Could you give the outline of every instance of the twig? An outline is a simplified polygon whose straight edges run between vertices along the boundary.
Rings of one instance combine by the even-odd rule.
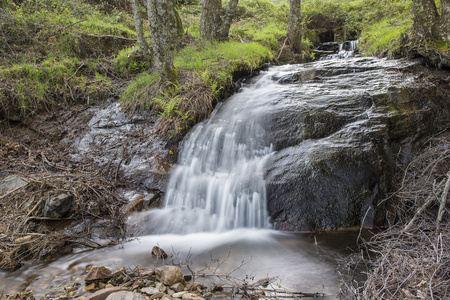
[[[286,43],[288,39],[287,37],[284,41],[283,46],[281,48],[279,53],[277,57],[277,59],[278,61],[280,57],[284,48],[285,48]]]
[[[403,231],[405,232],[409,230],[413,225],[413,224],[418,217],[424,212],[433,201],[435,196],[433,193],[430,193],[425,202],[419,209],[410,221],[404,228]]]
[[[122,163],[125,159],[125,156],[124,156],[119,163],[116,169],[114,179],[115,177],[115,182],[117,183],[118,174]]]
[[[246,288],[249,290],[257,290],[266,292],[270,292],[282,294],[288,294],[290,298],[292,296],[296,297],[324,297],[329,295],[321,292],[319,292],[312,293],[297,291],[289,291],[281,289],[258,288],[248,286]],[[281,295],[267,296],[267,295],[264,297],[288,297],[286,296]]]
[[[82,63],[72,75],[67,79],[66,80],[67,83],[72,77],[73,79],[73,75],[74,77],[75,75],[84,65],[84,63]]]
[[[357,242],[358,244],[359,238],[360,240],[361,235],[364,225],[365,220],[369,212],[372,207],[370,206],[367,210],[362,221],[358,236],[357,237],[356,243]]]
[[[120,39],[125,40],[132,41],[136,42],[137,40],[135,39],[127,38],[119,36],[109,35],[101,35],[89,34],[85,34],[83,35],[90,36],[100,38],[109,38]]]
[[[81,20],[73,23],[63,28],[66,29],[77,24],[88,20],[89,19],[83,19],[85,20]]]
[[[54,221],[71,220],[75,220],[75,218],[56,218],[44,217],[32,216],[34,217],[29,217],[26,221],[26,222],[34,220]]]
[[[445,206],[447,201],[448,193],[449,195],[450,183],[450,170],[447,174],[447,179],[441,199],[440,204],[438,215],[436,223],[436,229],[438,233],[440,229],[440,224],[442,220],[445,210]]]

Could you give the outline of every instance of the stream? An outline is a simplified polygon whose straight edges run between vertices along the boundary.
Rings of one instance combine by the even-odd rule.
[[[209,119],[196,125],[183,142],[177,165],[172,169],[169,182],[165,190],[165,199],[161,207],[133,214],[128,219],[129,236],[136,238],[122,245],[91,251],[78,250],[74,253],[47,264],[27,265],[11,274],[0,274],[0,289],[8,292],[21,289],[24,285],[35,291],[35,298],[56,296],[64,284],[78,282],[82,291],[87,266],[105,266],[114,270],[123,266],[133,268],[138,266],[151,268],[169,262],[190,266],[193,270],[208,270],[257,280],[267,277],[277,277],[277,284],[291,290],[314,293],[319,291],[330,295],[325,299],[337,299],[340,276],[336,266],[337,259],[350,253],[350,248],[355,246],[358,230],[349,230],[315,233],[286,232],[273,230],[273,225],[289,219],[274,218],[269,212],[268,171],[274,179],[282,170],[274,170],[276,163],[293,151],[293,127],[288,127],[284,134],[274,125],[273,118],[290,118],[287,114],[277,115],[269,112],[282,105],[288,108],[294,105],[291,96],[302,97],[301,107],[317,107],[320,99],[321,111],[329,113],[320,123],[312,121],[297,125],[305,130],[313,123],[315,127],[332,128],[335,121],[340,127],[329,133],[303,133],[303,139],[296,141],[301,150],[293,156],[323,147],[336,149],[345,142],[347,147],[354,147],[351,134],[357,126],[360,131],[354,135],[359,137],[368,132],[367,123],[375,124],[378,132],[382,126],[375,118],[387,116],[373,98],[367,103],[356,98],[354,94],[373,95],[414,80],[403,77],[397,70],[408,63],[371,58],[353,58],[346,60],[331,60],[302,65],[277,66],[262,72],[237,93],[218,106]],[[151,255],[152,246],[159,246],[172,255],[167,262],[159,261]],[[295,161],[305,161],[303,168],[312,170],[311,179],[320,178],[320,173],[313,170],[314,162],[302,158]],[[358,144],[365,152],[372,149],[369,138]],[[377,191],[373,198],[365,187],[365,192],[372,201],[378,196],[378,182],[369,188]],[[338,118],[331,116],[335,109],[334,105],[342,105]],[[363,108],[353,109],[349,103],[354,98]],[[312,209],[302,213],[309,216],[315,214]],[[317,95],[310,101],[312,87]],[[338,102],[336,96],[351,100]],[[367,168],[363,163],[358,163],[359,168]],[[336,134],[344,140],[335,140]],[[283,229],[296,228],[285,225]],[[300,119],[306,119],[306,112]],[[301,83],[302,89],[296,88]]]

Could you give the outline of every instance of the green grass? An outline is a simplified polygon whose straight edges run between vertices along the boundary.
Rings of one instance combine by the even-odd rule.
[[[120,50],[118,54],[115,56],[113,66],[114,70],[117,74],[119,76],[123,78],[128,78],[134,75],[147,70],[151,67],[151,58],[145,57],[141,51],[138,45],[130,47]]]
[[[256,42],[244,43],[234,42],[213,43],[206,43],[188,46],[180,50],[176,55],[174,61],[175,68],[195,72],[201,74],[203,81],[211,86],[214,93],[219,86],[230,84],[232,79],[233,73],[242,70],[251,70],[261,65],[264,61],[273,59],[273,54],[268,48]]]
[[[134,43],[135,36],[133,21],[128,13],[118,10],[112,10],[108,13],[102,12],[95,6],[80,0],[21,0],[6,0],[0,4],[0,38],[4,41],[0,43],[0,97],[0,114],[20,114],[23,118],[44,109],[49,110],[55,107],[64,106],[79,100],[88,101],[94,97],[102,98],[114,91],[111,82],[112,71],[108,71],[109,57],[126,47]],[[125,60],[119,52],[117,65],[119,71],[128,74],[148,68],[148,65],[132,57]]]
[[[199,78],[208,87],[210,95],[209,99],[214,97],[218,98],[225,87],[231,83],[234,72],[245,70],[250,71],[258,67],[267,60],[273,59],[273,54],[268,48],[256,42],[244,43],[233,42],[211,43],[207,42],[188,46],[174,53],[174,64],[179,72],[194,74],[189,76]],[[132,79],[120,96],[122,104],[129,110],[138,110],[149,109],[156,106],[161,110],[161,116],[167,119],[171,116],[177,116],[184,119],[189,117],[187,112],[180,112],[177,108],[179,104],[179,97],[180,93],[185,93],[186,86],[181,86],[175,83],[169,91],[164,92],[159,89],[160,78],[157,73],[149,73],[145,72]]]
[[[151,108],[154,104],[153,98],[157,97],[158,93],[158,89],[157,88],[160,80],[160,76],[156,72],[150,73],[144,72],[132,79],[124,90],[120,95],[120,100],[123,106],[130,111],[139,110],[143,110]]]
[[[45,109],[49,109],[53,106],[66,105],[70,102],[78,100],[80,97],[97,96],[101,94],[108,93],[111,87],[111,82],[109,78],[104,75],[89,69],[88,66],[82,73],[80,70],[85,64],[76,58],[68,58],[62,60],[46,59],[39,64],[27,63],[15,64],[10,67],[0,67],[0,77],[6,81],[8,86],[0,96],[0,111],[6,114],[18,112],[23,116],[31,115],[40,110]],[[88,79],[87,74],[92,71],[92,76]]]
[[[412,25],[411,19],[399,17],[400,18],[384,19],[372,25],[362,32],[361,39],[361,45],[359,46],[366,55],[392,55],[401,46],[397,40],[410,29]]]
[[[207,43],[188,46],[176,53],[174,63],[176,68],[192,71],[203,71],[209,69],[220,72],[222,70],[227,73],[235,71],[235,67],[232,66],[240,63],[251,68],[257,67],[265,59],[269,59],[273,58],[272,52],[266,47],[256,42],[245,43],[233,42],[223,42],[221,43]]]

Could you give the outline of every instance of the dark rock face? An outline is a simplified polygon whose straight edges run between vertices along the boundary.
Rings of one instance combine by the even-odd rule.
[[[317,45],[316,50],[331,51],[336,52],[336,54],[339,50],[339,43],[335,42],[328,42],[326,43],[321,43],[318,47]]]
[[[410,62],[389,61],[370,58],[359,58],[349,60],[336,60],[299,66],[300,70],[281,80],[288,85],[288,91],[270,110],[269,122],[271,127],[273,145],[277,151],[268,165],[266,172],[269,215],[276,228],[284,230],[309,230],[317,228],[349,227],[363,224],[368,226],[384,221],[383,207],[376,204],[390,191],[396,162],[407,162],[425,139],[442,128],[449,125],[449,84],[435,79],[429,79],[423,72],[420,76],[414,70],[418,67]]]

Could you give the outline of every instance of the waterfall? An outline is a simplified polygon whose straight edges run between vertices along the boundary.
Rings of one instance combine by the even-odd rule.
[[[210,119],[197,125],[191,132],[182,145],[178,165],[172,173],[168,186],[163,207],[151,212],[148,218],[153,233],[172,233],[219,232],[239,228],[269,228],[269,224],[266,203],[266,186],[264,178],[264,164],[273,151],[268,134],[264,128],[267,104],[276,97],[280,87],[272,78],[273,73],[265,72],[251,86],[242,88],[240,92],[231,97],[213,113]]]
[[[321,56],[318,60],[340,59],[346,58],[353,57],[356,55],[357,51],[356,46],[357,48],[358,40],[354,40],[352,41],[347,41],[343,43],[339,44],[335,43],[324,43],[320,45],[315,49],[321,51],[322,50],[324,44],[326,50],[330,50],[330,45],[333,46],[337,46],[333,50],[331,46],[331,51],[329,51],[321,52],[326,54],[330,52],[332,53],[325,56]],[[320,56],[320,51],[319,54]]]

